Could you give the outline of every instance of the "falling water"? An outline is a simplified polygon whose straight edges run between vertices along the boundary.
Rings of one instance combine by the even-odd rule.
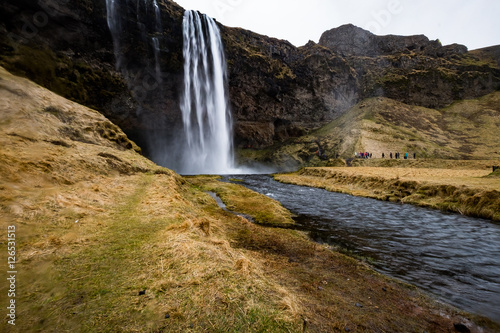
[[[159,38],[157,37],[152,37],[153,48],[154,52],[155,64],[155,72],[156,78],[158,82],[161,81],[160,57],[160,45]],[[157,32],[162,32],[163,28],[162,26],[160,9],[156,0],[152,0],[154,1],[152,3],[154,8],[155,14],[155,24]]]
[[[163,32],[160,9],[157,0],[137,0],[136,7],[136,23],[138,31],[140,31],[141,38],[133,42],[144,43],[146,48],[153,51],[155,62],[154,71],[157,82],[161,82],[160,53],[160,39]],[[124,77],[128,80],[129,87],[133,90],[136,82],[131,82],[131,77],[136,77],[136,74],[127,72],[127,61],[124,50],[121,48],[125,45],[130,44],[130,40],[126,41],[130,27],[130,23],[127,19],[127,15],[131,14],[128,1],[122,0],[106,0],[108,26],[112,35],[116,64],[116,69],[122,71]],[[150,8],[154,9],[154,25],[148,24],[151,21]]]
[[[116,0],[106,0],[107,12],[107,20],[108,26],[112,35],[116,65],[117,70],[121,68],[122,63],[122,59],[120,49],[120,35],[122,28],[121,20],[118,14],[118,10]]]
[[[238,173],[244,170],[235,170],[233,166],[232,127],[231,113],[228,104],[226,62],[219,30],[213,19],[194,11],[185,11],[183,24],[184,81],[180,98],[181,115],[183,126],[179,126],[181,133],[164,133],[160,119],[157,130],[145,135],[151,157],[155,162],[185,174],[212,173]],[[137,105],[136,116],[143,116],[149,121],[144,111],[163,106],[154,102],[161,99],[164,80],[161,68],[162,56],[163,29],[161,19],[161,13],[158,0],[106,0],[108,25],[112,35],[117,69],[124,77]],[[137,58],[134,49],[146,50],[145,57]],[[151,124],[152,129],[157,124]]]
[[[155,62],[155,75],[158,82],[162,81],[161,80],[161,76],[160,59],[160,46],[158,37],[152,37],[152,41],[153,45]]]
[[[156,27],[157,31],[161,31],[162,29],[161,16],[160,9],[156,0],[153,0],[153,5],[155,13],[155,17]]]
[[[219,30],[214,20],[195,11],[186,11],[183,19],[184,90],[181,102],[181,107],[183,118],[185,138],[187,145],[183,152],[183,168],[182,173],[215,173],[220,174],[233,172],[232,121],[227,94],[227,77],[225,56]]]

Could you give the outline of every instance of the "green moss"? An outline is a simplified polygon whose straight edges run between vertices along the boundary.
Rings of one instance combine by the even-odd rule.
[[[57,54],[47,47],[35,46],[29,45],[18,45],[13,49],[12,54],[8,57],[2,56],[0,62],[9,72],[26,77],[44,87],[64,97],[76,102],[98,110],[101,109],[104,103],[125,90],[126,86],[122,79],[111,72],[106,71],[98,67],[94,67],[81,60],[71,58],[63,54]]]
[[[275,226],[285,226],[294,224],[291,213],[287,210],[278,202],[266,196],[248,189],[241,185],[222,182],[217,180],[221,178],[217,176],[198,176],[194,177],[187,177],[188,181],[201,190],[215,192],[222,200],[227,207],[232,211],[245,214],[251,216],[259,224]]]
[[[487,178],[500,178],[500,169],[496,169],[495,171],[490,174],[484,177]]]

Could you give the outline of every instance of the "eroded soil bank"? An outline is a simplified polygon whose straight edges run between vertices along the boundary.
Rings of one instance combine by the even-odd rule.
[[[492,168],[486,165],[498,165],[499,161],[434,161],[430,160],[425,162],[421,162],[418,167],[386,167],[374,166],[305,168],[293,173],[275,175],[275,179],[282,182],[322,188],[331,191],[391,201],[413,204],[455,212],[466,215],[500,221],[500,178],[498,172],[492,173]]]

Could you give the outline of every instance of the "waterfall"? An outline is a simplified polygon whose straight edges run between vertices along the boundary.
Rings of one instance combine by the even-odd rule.
[[[182,112],[186,145],[182,153],[182,173],[213,173],[220,174],[233,172],[234,161],[232,141],[232,122],[227,93],[227,77],[225,56],[219,30],[214,20],[206,15],[201,15],[195,11],[185,11],[183,22],[184,88],[180,106]]]
[[[130,12],[128,0],[106,0],[107,16],[107,23],[113,39],[114,52],[116,61],[116,69],[122,71],[126,79],[134,75],[127,72],[127,58],[122,47],[131,44],[130,36],[127,37],[127,33],[131,31],[131,35],[136,36],[142,36],[133,41],[135,43],[143,43],[147,49],[152,50],[155,60],[154,67],[155,77],[159,83],[161,81],[160,72],[161,74],[160,61],[160,39],[163,32],[160,9],[157,0],[137,0],[135,13],[137,29],[140,33],[135,32],[131,29],[129,19]],[[150,6],[154,11],[154,20],[150,18]],[[134,89],[134,84],[128,81],[130,89]],[[154,25],[149,23],[154,22]]]
[[[122,64],[122,59],[120,51],[120,34],[122,30],[122,26],[120,18],[118,12],[116,0],[106,0],[107,14],[107,23],[111,33],[113,40],[114,51],[116,63],[116,69],[119,70]]]
[[[160,58],[160,46],[158,37],[152,37],[152,41],[154,50],[155,66],[155,72],[156,80],[159,82],[161,82],[161,77]]]
[[[136,117],[149,130],[135,135],[142,141],[151,159],[159,164],[185,174],[219,174],[243,172],[234,168],[232,121],[228,100],[226,63],[223,46],[218,26],[213,19],[194,11],[185,11],[182,27],[183,31],[184,80],[180,90],[179,106],[182,113],[172,114],[178,108],[172,108],[168,101],[172,100],[172,80],[165,80],[161,66],[166,46],[162,48],[164,36],[161,18],[160,0],[106,0],[107,12],[107,22],[112,36],[117,69],[126,81],[136,106]],[[118,114],[122,111],[123,100],[117,99],[112,105]]]
[[[153,5],[155,13],[155,17],[156,27],[157,31],[161,31],[162,29],[161,16],[160,9],[156,0],[153,0]]]

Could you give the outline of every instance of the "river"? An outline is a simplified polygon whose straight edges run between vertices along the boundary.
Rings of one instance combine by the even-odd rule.
[[[298,229],[307,230],[315,241],[340,246],[351,251],[357,255],[370,258],[370,263],[377,271],[410,283],[435,295],[438,299],[467,311],[488,317],[500,323],[500,226],[488,220],[473,218],[405,204],[394,203],[330,192],[320,189],[280,183],[265,175],[233,176],[244,181],[238,183],[281,202],[282,205],[297,215],[295,219]]]

